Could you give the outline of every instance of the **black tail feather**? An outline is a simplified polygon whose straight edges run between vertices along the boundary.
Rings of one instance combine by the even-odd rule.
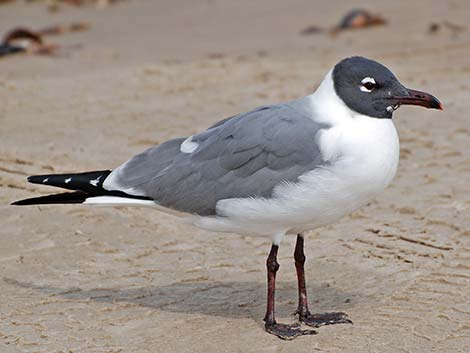
[[[17,205],[21,206],[25,205],[46,204],[72,204],[83,203],[90,195],[86,193],[79,191],[74,192],[67,192],[63,193],[44,196],[25,199],[14,202],[10,205]]]

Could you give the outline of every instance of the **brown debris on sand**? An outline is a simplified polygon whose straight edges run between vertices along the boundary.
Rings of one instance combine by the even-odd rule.
[[[379,15],[373,14],[366,10],[360,9],[355,9],[346,14],[343,18],[338,26],[338,28],[342,30],[349,29],[365,28],[366,27],[383,25],[387,22],[384,18]]]
[[[326,30],[314,25],[309,26],[302,30],[301,33],[303,35],[308,35],[316,33],[327,32],[334,34],[345,30],[366,28],[368,27],[385,25],[388,22],[385,18],[379,15],[375,14],[363,9],[353,9],[346,13],[342,18],[338,25],[329,30]]]
[[[44,43],[40,34],[27,28],[19,27],[8,32],[0,45],[0,56],[24,52],[32,54],[52,54],[58,48],[54,45]]]
[[[59,49],[63,48],[62,46],[55,44],[45,43],[42,36],[49,35],[57,35],[69,32],[75,32],[88,30],[90,27],[88,23],[79,22],[68,25],[56,25],[47,27],[37,31],[34,31],[28,28],[22,27],[18,27],[11,30],[5,35],[0,45],[0,56],[9,55],[19,53],[46,55],[57,55]]]
[[[376,26],[381,26],[386,24],[387,20],[381,16],[370,12],[366,10],[362,9],[353,9],[346,14],[341,20],[339,24],[331,30],[331,34],[335,34],[341,31],[354,29],[358,29]]]

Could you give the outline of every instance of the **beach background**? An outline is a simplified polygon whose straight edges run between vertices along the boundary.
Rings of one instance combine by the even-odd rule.
[[[61,46],[55,55],[18,54],[0,57],[0,351],[6,353],[29,352],[79,353],[202,352],[453,352],[470,352],[470,119],[468,105],[470,98],[470,3],[464,0],[426,1],[363,1],[356,5],[342,1],[282,0],[203,0],[88,2],[78,6],[58,2],[18,1],[0,3],[0,35],[18,26],[38,29],[57,24],[86,23],[89,29],[44,37],[46,42]],[[74,205],[19,207],[8,206],[12,201],[54,191],[25,181],[30,174],[72,172],[113,168],[148,147],[174,137],[191,135],[223,118],[265,104],[281,102],[311,93],[336,61],[350,55],[362,55],[385,63],[406,86],[432,93],[443,101],[444,112],[403,106],[393,115],[401,140],[401,160],[397,176],[391,186],[375,200],[338,223],[306,234],[306,272],[311,311],[347,311],[354,324],[318,328],[319,334],[287,342],[265,333],[262,319],[265,308],[265,260],[271,244],[265,239],[205,232],[180,223],[177,218],[148,209],[87,207]],[[295,271],[292,256],[295,237],[287,237],[280,247],[278,282],[277,315],[280,322],[294,322],[297,294]],[[301,34],[306,27],[332,28],[350,10],[359,6],[386,18],[386,25],[340,32]]]

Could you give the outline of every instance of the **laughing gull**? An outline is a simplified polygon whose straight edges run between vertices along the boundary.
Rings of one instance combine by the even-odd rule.
[[[442,110],[442,104],[431,94],[405,88],[388,68],[375,61],[361,57],[350,57],[341,61],[330,70],[314,94],[284,103],[260,107],[248,112],[226,118],[198,134],[188,137],[174,139],[148,149],[115,169],[72,174],[35,175],[28,178],[31,183],[55,186],[75,191],[16,201],[15,205],[71,203],[123,205],[148,205],[184,216],[191,224],[210,231],[229,232],[269,237],[273,243],[266,263],[268,278],[267,310],[264,318],[266,331],[283,339],[292,339],[300,335],[315,334],[314,330],[302,329],[299,323],[289,325],[277,323],[275,319],[275,281],[278,268],[277,253],[281,241],[286,234],[297,234],[294,256],[298,282],[299,303],[296,312],[301,322],[312,327],[340,323],[352,323],[343,312],[311,314],[308,308],[304,269],[305,257],[303,248],[305,232],[336,221],[363,205],[389,184],[396,173],[399,157],[399,141],[392,119],[393,112],[401,105],[415,105]]]

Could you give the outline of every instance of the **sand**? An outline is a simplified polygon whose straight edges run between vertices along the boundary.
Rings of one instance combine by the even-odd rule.
[[[390,19],[387,26],[342,33],[335,37],[324,34],[301,36],[300,31],[310,25],[333,26],[351,6],[337,0],[316,4],[312,0],[176,1],[123,1],[105,9],[64,7],[51,15],[41,3],[15,2],[0,6],[0,33],[20,24],[38,28],[57,23],[90,22],[90,31],[46,38],[51,42],[77,48],[68,50],[59,57],[21,56],[0,58],[0,352],[9,352],[440,352],[469,352],[470,348],[470,122],[467,105],[470,91],[470,6],[467,1],[365,1],[364,6]],[[407,86],[434,93],[446,107],[443,112],[403,106],[394,116],[401,140],[401,163],[393,184],[374,201],[336,224],[307,233],[306,243],[308,291],[313,311],[347,311],[355,324],[319,328],[319,334],[285,342],[264,332],[262,319],[265,307],[265,261],[270,245],[268,240],[237,235],[209,233],[180,223],[177,218],[148,209],[65,206],[10,207],[9,202],[47,192],[51,189],[25,183],[27,174],[79,171],[112,168],[146,148],[170,138],[192,134],[225,117],[264,104],[275,103],[304,95],[314,90],[328,69],[343,57],[355,54],[367,56],[387,64]],[[277,310],[278,321],[293,322],[297,293],[292,255],[295,237],[287,237],[281,246]],[[433,35],[428,32],[428,25],[445,21],[468,26],[458,34],[445,27]]]

